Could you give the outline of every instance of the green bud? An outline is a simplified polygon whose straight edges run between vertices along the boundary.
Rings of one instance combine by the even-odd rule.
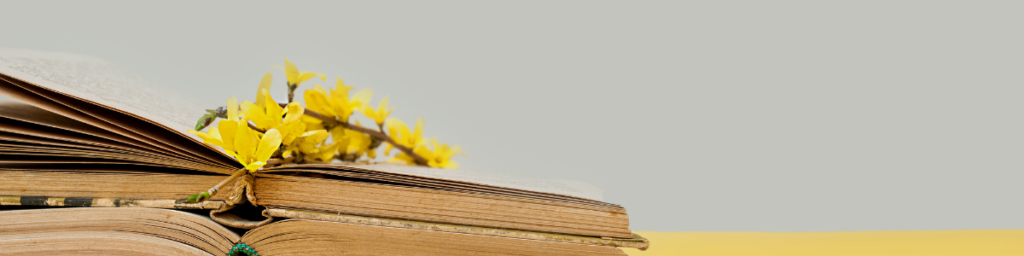
[[[195,203],[197,199],[198,195],[196,194],[192,194],[194,195],[190,195],[185,201],[185,203]]]
[[[207,200],[211,197],[209,193],[207,192],[201,192],[203,193],[199,193],[197,198],[196,201],[197,202],[203,202]]]

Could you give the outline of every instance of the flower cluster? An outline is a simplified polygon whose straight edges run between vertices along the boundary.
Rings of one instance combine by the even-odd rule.
[[[236,158],[249,172],[254,173],[264,166],[287,163],[316,163],[374,161],[377,157],[377,149],[384,144],[383,155],[388,156],[397,149],[398,153],[387,161],[416,165],[454,169],[459,165],[450,159],[461,152],[460,146],[451,146],[438,142],[435,138],[423,139],[423,119],[419,119],[412,130],[401,120],[389,116],[395,107],[389,107],[388,96],[383,97],[375,108],[371,106],[372,90],[368,88],[352,93],[355,88],[346,86],[339,77],[334,88],[325,89],[318,84],[305,91],[303,97],[306,105],[293,101],[294,93],[301,83],[317,77],[326,81],[326,75],[310,72],[301,72],[289,61],[285,59],[284,71],[289,92],[288,103],[279,103],[272,98],[269,92],[273,78],[270,73],[264,74],[256,93],[255,102],[245,101],[240,103],[233,97],[227,100],[227,106],[217,110],[209,110],[209,114],[200,119],[195,130],[187,131],[200,137],[205,143],[223,148],[228,154]],[[364,127],[353,116],[360,113],[375,123],[375,128]],[[199,132],[217,118],[223,118],[206,132]]]

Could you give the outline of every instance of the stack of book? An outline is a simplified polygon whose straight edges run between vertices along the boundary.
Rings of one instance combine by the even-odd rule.
[[[185,133],[204,112],[197,107],[144,88],[145,82],[124,73],[106,62],[86,56],[0,48],[0,93],[17,100],[0,103],[0,255],[12,254],[139,255],[626,255],[617,247],[648,248],[648,241],[630,232],[628,215],[622,206],[601,201],[600,190],[584,183],[527,179],[468,171],[457,171],[388,164],[289,164],[263,169],[243,185],[199,203],[186,203],[187,196],[209,189],[242,167],[233,158]]]

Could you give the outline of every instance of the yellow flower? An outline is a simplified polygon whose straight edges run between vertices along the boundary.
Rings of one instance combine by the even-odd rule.
[[[323,126],[323,121],[317,118],[312,117],[304,115],[299,119],[306,124],[306,131],[325,130],[327,129]]]
[[[307,154],[307,157],[311,159],[318,160],[324,162],[331,162],[334,158],[340,146],[343,146],[338,143],[328,145],[324,145],[317,147],[315,151]]]
[[[241,108],[246,117],[255,124],[258,128],[266,130],[281,123],[282,122],[283,108],[272,99],[267,90],[260,90],[257,94],[257,103],[254,103],[247,101],[242,102]]]
[[[429,166],[437,168],[457,169],[459,167],[458,163],[450,160],[450,159],[457,154],[461,154],[465,155],[460,146],[453,146],[451,147],[446,144],[440,144],[437,140],[432,138],[430,142],[433,149],[429,155],[423,157],[427,159]]]
[[[457,169],[459,164],[449,159],[457,154],[464,154],[464,153],[459,146],[450,147],[446,144],[440,144],[437,140],[432,138],[430,141],[430,146],[434,149],[432,150],[425,145],[419,145],[414,149],[414,153],[422,157],[427,160],[427,165],[436,168]],[[415,160],[410,156],[404,153],[401,153],[395,157],[388,160],[390,162],[399,162],[411,165],[416,165]]]
[[[304,133],[296,139],[293,145],[288,146],[284,154],[287,157],[291,155],[295,152],[301,152],[305,157],[325,162],[330,162],[337,151],[337,146],[333,145],[321,145],[327,139],[330,134],[325,130],[313,130]]]
[[[362,108],[362,113],[376,122],[378,126],[382,126],[384,122],[386,117],[394,110],[394,106],[389,109],[387,108],[388,102],[388,96],[386,96],[379,102],[377,110],[375,110],[371,107],[367,105]]]
[[[314,77],[320,77],[321,80],[326,81],[325,75],[323,74],[311,72],[300,72],[292,62],[285,58],[285,66],[283,69],[286,75],[289,87],[296,87],[300,83],[308,80]],[[274,66],[279,68],[281,66]]]
[[[370,150],[371,140],[370,136],[363,133],[345,129],[339,126],[332,129],[331,132],[332,138],[335,144],[338,144],[338,150],[344,154],[355,154],[361,156],[365,154],[368,158],[375,158],[375,152]]]
[[[304,109],[299,103],[295,102],[287,104],[287,110],[282,120],[282,113],[284,110],[269,94],[267,90],[263,89],[258,92],[257,99],[262,99],[254,103],[246,101],[242,103],[242,110],[246,118],[253,122],[259,128],[264,130],[275,129],[281,133],[285,145],[291,145],[296,137],[300,136],[306,129],[304,122],[300,121],[303,115]]]
[[[248,170],[253,173],[260,168],[265,165],[267,160],[277,151],[281,143],[281,135],[279,131],[275,129],[270,129],[266,133],[262,134],[249,128],[245,116],[240,116],[238,103],[236,98],[232,97],[227,100],[227,119],[219,121],[216,127],[210,128],[210,132],[206,133],[190,130],[188,132],[195,134],[204,140],[204,143],[222,147],[228,154],[234,157]]]
[[[350,98],[349,91],[355,88],[345,86],[342,80],[338,77],[336,88],[330,89],[329,98],[326,91],[318,85],[315,85],[313,89],[305,91],[304,97],[308,108],[323,115],[336,118],[342,122],[347,123],[349,118],[355,111],[360,109],[369,102],[373,92],[371,89],[367,88],[359,91]]]
[[[334,109],[324,89],[320,86],[315,84],[313,89],[306,90],[304,94],[304,99],[306,103],[308,109],[316,112],[322,115],[329,117],[336,117],[337,115],[334,111]]]
[[[388,135],[397,143],[410,149],[414,149],[425,142],[422,137],[424,121],[422,118],[418,119],[412,132],[411,132],[404,122],[396,118],[388,118],[387,125]],[[387,156],[393,147],[393,145],[388,144],[384,151]]]
[[[282,139],[281,134],[278,130],[274,129],[269,130],[260,138],[256,132],[247,127],[240,127],[235,135],[234,146],[237,152],[226,151],[235,158],[251,173],[255,173],[260,168],[264,166],[269,159],[280,147]]]
[[[300,152],[307,153],[315,153],[318,145],[326,141],[330,134],[325,130],[318,130],[306,132],[300,137],[301,141],[296,144]]]

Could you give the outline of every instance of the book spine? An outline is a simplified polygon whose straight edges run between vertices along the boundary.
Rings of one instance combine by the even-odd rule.
[[[145,207],[158,208],[181,209],[217,209],[224,205],[223,201],[217,200],[212,200],[199,203],[184,203],[184,199],[178,200],[164,200],[142,199],[116,198],[67,197],[69,198],[51,197],[21,196],[0,196],[0,206],[40,206],[63,207]]]

